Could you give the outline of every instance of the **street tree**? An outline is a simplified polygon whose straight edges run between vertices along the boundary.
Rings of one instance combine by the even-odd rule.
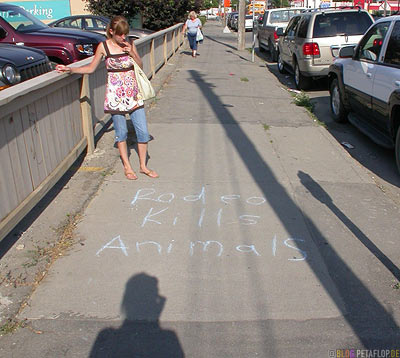
[[[185,20],[188,12],[192,10],[199,11],[203,6],[204,0],[86,0],[88,10],[95,14],[106,16],[110,18],[116,15],[124,15],[128,20],[132,20],[137,14],[141,15],[144,28],[155,30],[160,30],[168,27]]]
[[[271,1],[272,5],[273,8],[290,7],[290,1],[288,0],[273,0]]]

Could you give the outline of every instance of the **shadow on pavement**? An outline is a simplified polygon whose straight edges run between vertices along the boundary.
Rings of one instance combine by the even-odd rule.
[[[311,178],[311,176],[299,170],[298,177],[303,185],[312,195],[316,199],[329,208],[343,223],[353,234],[393,275],[397,281],[400,281],[400,270],[378,247],[344,214],[334,203],[332,199],[320,185]]]
[[[399,328],[390,313],[385,309],[329,243],[329,239],[325,237],[315,224],[311,218],[307,216],[291,197],[277,179],[254,145],[241,128],[238,123],[228,110],[224,108],[223,104],[213,89],[213,84],[206,81],[201,73],[195,70],[188,71],[192,78],[198,85],[204,97],[208,101],[216,116],[220,121],[228,137],[234,145],[239,156],[281,222],[291,237],[297,237],[296,229],[291,221],[291,212],[302,212],[305,221],[312,238],[327,268],[331,278],[336,286],[337,290],[329,283],[317,260],[306,260],[309,266],[322,286],[331,298],[365,349],[372,349],[394,347],[399,343]],[[314,183],[311,178],[304,177],[303,186]],[[354,232],[358,239],[362,241],[360,233]],[[257,276],[253,276],[253,280],[260,281]],[[255,281],[255,287],[262,287],[256,285],[259,283]],[[342,299],[345,305],[343,308]]]
[[[159,295],[157,278],[148,275],[144,273],[140,273],[131,277],[127,282],[123,299],[121,305],[121,309],[126,319],[119,328],[107,328],[101,331],[98,335],[90,353],[89,358],[102,358],[106,357],[125,358],[165,358],[170,357],[179,358],[183,358],[184,354],[179,341],[175,333],[169,330],[165,330],[160,327],[159,320],[162,311],[166,301],[165,297]]]

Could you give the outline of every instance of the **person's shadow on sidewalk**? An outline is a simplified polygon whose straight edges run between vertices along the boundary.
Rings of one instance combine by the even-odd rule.
[[[159,324],[159,318],[166,300],[165,297],[160,296],[158,292],[158,279],[143,273],[131,277],[127,283],[123,299],[121,306],[122,312],[125,316],[125,320],[119,328],[107,328],[101,331],[98,335],[90,353],[89,358],[112,357],[119,358],[132,357],[139,358],[143,357],[150,358],[163,358],[167,357],[176,358],[183,358],[184,354],[176,334],[172,331],[162,329]]]

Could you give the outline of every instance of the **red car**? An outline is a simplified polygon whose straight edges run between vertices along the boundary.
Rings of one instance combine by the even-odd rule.
[[[46,25],[19,6],[4,3],[0,3],[0,43],[4,43],[28,46],[41,49],[45,52],[51,62],[66,65],[84,59],[93,55],[99,43],[105,40],[105,36],[98,34],[74,29],[52,28]]]

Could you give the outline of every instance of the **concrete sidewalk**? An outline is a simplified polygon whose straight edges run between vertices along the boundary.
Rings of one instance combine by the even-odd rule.
[[[148,115],[150,132],[154,138],[149,147],[149,167],[157,170],[161,178],[154,180],[140,174],[138,181],[127,181],[118,161],[88,206],[75,231],[81,245],[76,245],[68,255],[56,261],[18,317],[28,319],[36,332],[24,328],[4,338],[1,352],[17,357],[182,357],[289,357],[329,356],[329,350],[344,348],[399,348],[399,293],[390,286],[400,280],[399,209],[376,186],[365,170],[349,156],[339,144],[301,108],[294,105],[290,95],[259,59],[252,64],[249,51],[236,52],[236,34],[223,34],[219,23],[210,21],[204,29],[205,39],[195,60],[188,50],[182,50],[180,64],[151,106]],[[132,147],[131,159],[134,169],[138,169],[136,153]]]

